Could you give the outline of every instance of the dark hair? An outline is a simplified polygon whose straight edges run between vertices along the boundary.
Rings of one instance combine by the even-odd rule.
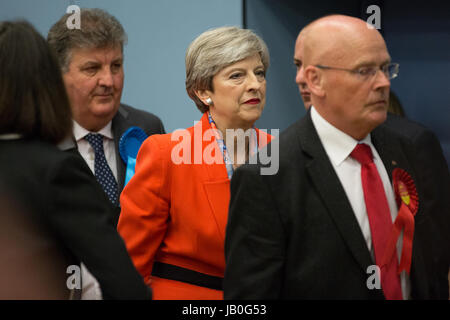
[[[122,50],[127,41],[127,36],[120,22],[113,16],[102,9],[94,8],[80,8],[80,29],[69,29],[66,24],[71,14],[64,14],[50,29],[47,36],[47,41],[56,54],[60,65],[64,74],[68,71],[71,58],[72,49],[77,48],[103,48],[120,46]]]
[[[399,99],[395,93],[391,90],[390,92],[389,101],[388,111],[399,116],[404,117],[406,116],[404,109]]]
[[[36,31],[32,25],[25,21],[0,22],[0,134],[9,133],[17,133],[29,137],[36,137],[52,143],[58,143],[72,133],[72,120],[70,106],[60,69],[55,56],[42,36]]]

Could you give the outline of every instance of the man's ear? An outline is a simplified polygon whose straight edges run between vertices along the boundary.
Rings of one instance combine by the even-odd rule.
[[[314,66],[310,65],[311,66],[306,67],[304,71],[305,80],[310,91],[315,95],[319,97],[324,97],[325,93],[325,91],[323,87],[323,74],[320,69]]]
[[[208,90],[196,90],[194,91],[196,95],[206,106],[210,105],[211,104],[207,102],[208,98],[212,98],[211,97],[212,92]]]

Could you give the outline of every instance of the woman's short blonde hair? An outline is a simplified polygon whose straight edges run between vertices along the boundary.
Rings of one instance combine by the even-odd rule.
[[[266,72],[269,66],[269,54],[268,49],[264,41],[251,30],[234,27],[221,27],[206,31],[196,38],[187,48],[185,60],[186,68],[186,89],[189,96],[195,103],[202,113],[208,111],[209,107],[200,100],[195,93],[196,90],[207,90],[214,91],[212,79],[217,73],[226,67],[234,63],[259,53]]]

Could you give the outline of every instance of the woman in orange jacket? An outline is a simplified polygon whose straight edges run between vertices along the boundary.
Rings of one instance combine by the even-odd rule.
[[[266,82],[265,74],[269,65],[269,53],[264,41],[251,31],[234,27],[223,27],[206,31],[192,42],[186,51],[186,90],[204,116],[191,128],[163,135],[153,135],[144,142],[138,153],[135,175],[126,186],[120,198],[122,211],[119,218],[118,229],[125,242],[135,266],[153,290],[153,299],[223,299],[222,280],[225,268],[224,241],[230,195],[230,180],[234,170],[260,148],[270,141],[271,136],[255,128],[253,123],[261,116],[265,103]]]

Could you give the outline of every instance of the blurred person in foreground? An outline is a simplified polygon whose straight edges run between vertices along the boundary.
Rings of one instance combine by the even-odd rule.
[[[1,174],[0,179],[0,206],[1,210],[0,221],[0,300],[27,300],[31,299],[40,300],[46,299],[59,300],[71,298],[70,293],[66,285],[67,276],[66,269],[72,262],[48,229],[38,218],[32,214],[32,208],[26,208],[26,203],[35,203],[35,199],[30,200],[35,194],[23,194],[25,190],[14,190],[14,185]],[[7,182],[8,188],[2,183]]]
[[[226,265],[223,296],[227,299],[424,299],[448,298],[448,284],[446,280],[449,264],[448,227],[450,176],[438,142],[431,146],[435,166],[427,170],[431,176],[425,179],[419,171],[421,155],[417,155],[417,145],[407,136],[383,124],[387,116],[390,82],[398,73],[398,65],[391,62],[385,43],[379,32],[360,19],[335,14],[315,21],[302,30],[303,58],[298,55],[298,40],[294,57],[298,70],[296,81],[301,91],[307,89],[310,95],[310,102],[306,116],[280,135],[280,169],[276,175],[264,176],[259,174],[261,164],[243,166],[236,170],[231,185],[230,211],[225,243]],[[299,78],[304,77],[307,86],[300,86]],[[430,195],[427,188],[436,191],[437,195]]]
[[[121,103],[122,92],[124,83],[124,46],[127,40],[127,36],[120,22],[113,16],[101,9],[81,8],[80,13],[80,29],[69,29],[66,24],[70,14],[63,15],[48,31],[47,41],[56,54],[63,74],[63,78],[71,105],[73,118],[73,137],[76,142],[76,146],[65,144],[69,150],[77,150],[86,162],[109,198],[112,208],[111,217],[116,225],[120,214],[119,197],[125,184],[128,161],[124,161],[120,154],[120,148],[126,150],[124,141],[122,146],[119,145],[121,138],[132,127],[138,127],[140,134],[133,133],[136,137],[165,133],[162,122],[157,116]],[[97,282],[83,265],[83,299],[101,299],[102,295]]]
[[[121,197],[121,212],[118,229],[138,270],[153,290],[155,299],[223,299],[222,280],[225,266],[223,246],[228,213],[230,179],[235,169],[245,161],[270,139],[269,135],[255,128],[254,123],[261,115],[265,104],[266,82],[265,75],[269,66],[269,54],[264,41],[251,31],[234,27],[223,27],[206,31],[192,42],[186,51],[186,91],[203,115],[200,121],[190,128],[165,135],[155,135],[145,141],[138,154],[135,175],[126,187]]]
[[[103,191],[94,178],[87,165],[79,156],[59,150],[56,145],[71,135],[72,123],[70,107],[64,84],[56,58],[43,37],[27,22],[0,22],[0,158],[2,182],[13,190],[17,190],[26,211],[48,228],[55,241],[61,246],[64,254],[70,257],[73,265],[83,261],[98,279],[106,299],[151,299],[151,293],[134,267],[128,255],[123,242],[116,230],[111,215],[111,208]],[[47,256],[43,254],[35,259],[43,259]],[[35,271],[31,265],[28,269],[30,273]]]

